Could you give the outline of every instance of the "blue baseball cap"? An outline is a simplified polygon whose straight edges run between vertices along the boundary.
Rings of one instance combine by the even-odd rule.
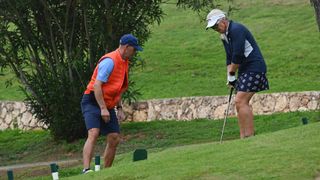
[[[126,45],[127,44],[134,47],[137,51],[141,51],[143,50],[141,46],[139,46],[138,41],[138,39],[134,36],[131,34],[126,34],[122,36],[120,40],[120,44],[122,45]]]

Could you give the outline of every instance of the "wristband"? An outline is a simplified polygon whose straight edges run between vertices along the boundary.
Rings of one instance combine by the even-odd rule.
[[[227,80],[230,82],[232,82],[236,80],[236,79],[235,75],[228,75]]]

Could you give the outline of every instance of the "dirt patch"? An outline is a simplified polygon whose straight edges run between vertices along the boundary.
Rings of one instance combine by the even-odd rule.
[[[146,138],[146,135],[143,133],[139,133],[135,134],[130,134],[124,135],[122,134],[120,135],[121,141],[125,142],[131,140],[131,139],[135,139],[142,140]]]

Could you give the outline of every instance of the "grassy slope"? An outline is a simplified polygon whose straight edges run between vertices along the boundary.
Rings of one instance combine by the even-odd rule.
[[[150,152],[158,152],[173,147],[196,144],[215,142],[219,140],[223,121],[197,120],[194,121],[159,121],[149,122],[127,123],[121,125],[122,133],[122,140],[119,146],[114,166],[116,167],[124,161],[129,162],[132,157],[130,152],[138,148],[146,148]],[[84,143],[83,139],[73,143],[57,142],[53,141],[48,132],[40,131],[30,131],[24,132],[13,130],[0,132],[0,159],[1,165],[19,164],[23,163],[32,162],[55,161],[63,159],[68,159],[81,158],[82,147]],[[257,135],[260,135],[294,127],[301,126],[301,117],[307,117],[310,123],[320,122],[320,111],[313,112],[300,112],[276,114],[265,116],[256,116],[255,125]],[[238,126],[235,118],[229,118],[227,124],[225,131],[224,140],[229,140],[238,139]],[[49,167],[42,167],[40,168],[34,168],[19,172],[15,172],[15,176],[24,179],[31,176],[48,174]],[[80,174],[82,166],[77,166],[73,168],[62,168],[60,171],[60,177],[65,177]],[[102,154],[104,147],[104,138],[100,138],[96,150],[95,154]],[[52,179],[49,177],[39,177],[38,179]]]
[[[25,97],[19,86],[21,86],[20,85],[13,72],[12,73],[9,69],[5,69],[7,70],[0,71],[0,100],[23,100],[24,96]],[[8,80],[12,82],[12,85],[8,86],[7,87],[7,83],[6,83]]]
[[[146,61],[146,67],[141,71],[135,72],[134,77],[137,83],[138,87],[142,88],[143,95],[142,99],[175,97],[213,95],[220,95],[227,94],[225,87],[225,54],[217,33],[209,30],[204,30],[205,22],[200,22],[196,14],[190,11],[177,10],[173,5],[164,5],[167,14],[160,26],[153,26],[152,30],[153,34],[145,46],[145,50],[141,55]],[[231,18],[246,25],[253,33],[265,57],[268,68],[268,75],[271,89],[268,93],[272,92],[293,91],[320,90],[320,81],[317,77],[317,73],[320,68],[318,49],[319,49],[319,33],[317,29],[314,13],[312,8],[307,0],[300,1],[296,0],[286,1],[281,1],[269,0],[265,2],[261,0],[255,1],[242,0],[234,2],[239,4],[240,11],[235,11]]]
[[[148,160],[139,162],[131,162],[130,154],[123,158],[122,161],[112,168],[98,173],[94,173],[86,175],[81,175],[69,178],[67,179],[166,179],[269,179],[273,178],[278,179],[313,179],[319,175],[320,167],[320,154],[318,153],[320,140],[319,130],[320,123],[315,123],[307,126],[303,126],[268,134],[259,135],[255,137],[244,140],[239,140],[229,141],[222,144],[214,143],[209,143],[194,145],[172,148],[156,153],[149,153]]]
[[[205,22],[200,22],[200,18],[193,11],[178,9],[172,4],[163,5],[166,15],[160,26],[156,25],[152,26],[152,33],[151,37],[144,47],[144,51],[140,54],[146,61],[146,66],[143,70],[137,69],[132,76],[143,93],[142,99],[165,98],[191,96],[218,95],[224,95],[228,92],[225,87],[225,54],[217,33],[210,30],[204,31]],[[319,42],[320,36],[318,32],[313,9],[310,5],[308,0],[269,0],[265,1],[261,0],[237,0],[235,6],[240,9],[234,12],[231,19],[243,23],[251,30],[257,41],[266,59],[271,90],[266,92],[269,92],[320,90],[320,81],[318,77],[318,71],[320,67],[318,51],[319,51]],[[14,83],[13,87],[5,88],[5,80],[12,77],[5,72],[6,76],[0,76],[0,100],[19,100],[23,99],[23,94],[17,90],[18,83]]]

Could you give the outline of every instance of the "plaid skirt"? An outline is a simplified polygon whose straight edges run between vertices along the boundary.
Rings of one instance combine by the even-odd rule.
[[[238,77],[238,79],[236,85],[236,89],[237,91],[248,92],[257,92],[270,89],[269,88],[269,85],[268,80],[266,76],[266,73],[248,72],[244,73],[241,73]]]

